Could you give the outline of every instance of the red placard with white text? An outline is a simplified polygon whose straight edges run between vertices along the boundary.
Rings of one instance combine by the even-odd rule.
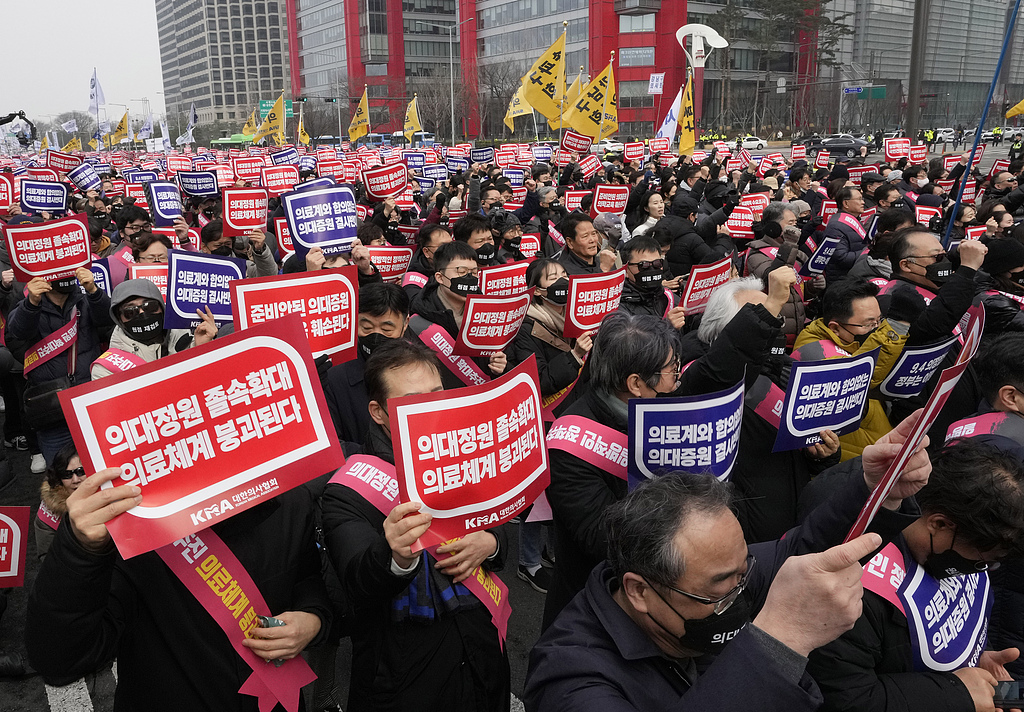
[[[740,199],[740,205],[749,208],[752,212],[755,220],[760,220],[763,211],[768,205],[770,201],[768,193],[752,193],[743,195]]]
[[[589,331],[597,329],[604,317],[616,310],[619,306],[625,275],[625,267],[613,272],[606,273],[569,276],[569,290],[565,313],[565,321],[563,335],[567,338],[576,338]]]
[[[0,588],[14,588],[23,586],[27,560],[27,544],[29,532],[30,506],[2,506],[0,510]]]
[[[46,166],[61,173],[66,173],[84,162],[82,157],[50,149],[46,154]]]
[[[752,228],[754,220],[754,214],[752,208],[741,205],[733,209],[726,223],[732,237],[736,239],[753,239],[754,235]]]
[[[572,130],[566,130],[561,140],[560,146],[563,150],[582,154],[586,153],[590,150],[593,140],[591,137],[585,135]]]
[[[830,220],[838,211],[838,207],[836,201],[827,199],[821,201],[821,210],[822,224],[827,225]]]
[[[282,261],[287,256],[295,252],[294,246],[291,238],[290,229],[287,222],[287,218],[283,217],[274,218],[275,234]]]
[[[258,182],[265,164],[262,157],[236,157],[231,160],[233,171],[238,179],[252,183]]]
[[[922,164],[927,162],[928,148],[926,145],[913,145],[909,147],[908,156],[911,163],[916,164]]]
[[[268,192],[262,188],[227,188],[222,191],[223,195],[223,235],[232,237],[245,235],[255,229],[266,231],[268,208]]]
[[[173,227],[160,227],[154,226],[151,231],[155,235],[161,235],[167,238],[172,244],[172,249],[187,249],[191,251],[196,251],[200,240],[200,231],[193,227],[188,228],[189,241],[190,243],[187,248],[183,248],[176,232]]]
[[[455,354],[467,356],[487,356],[504,350],[506,346],[514,340],[525,318],[534,291],[530,291],[507,297],[494,297],[479,295],[468,295],[454,350]]]
[[[370,198],[376,201],[382,201],[389,197],[397,196],[404,191],[408,183],[408,171],[405,165],[400,163],[396,163],[369,169],[362,170],[362,181],[367,194]]]
[[[168,277],[168,263],[147,264],[136,263],[128,265],[127,272],[128,279],[145,279],[152,282],[160,291],[161,296],[166,304]]]
[[[526,272],[530,262],[525,259],[507,264],[487,267],[480,270],[479,277],[479,286],[483,296],[503,297],[521,294],[526,291]]]
[[[706,265],[694,265],[688,277],[681,304],[687,316],[698,313],[703,311],[714,289],[729,280],[732,267],[732,259],[730,255],[717,262]]]
[[[830,159],[830,152],[826,150],[820,150],[818,153],[813,165],[818,168],[828,168]]]
[[[0,211],[5,212],[16,202],[15,197],[15,185],[14,176],[0,173]]]
[[[987,228],[984,224],[979,226],[970,226],[965,228],[965,235],[964,239],[969,240],[979,240],[987,233]]]
[[[261,168],[260,185],[267,190],[270,195],[276,197],[292,190],[299,181],[299,171],[297,165],[289,164],[277,166],[265,166]]]
[[[625,159],[630,161],[639,160],[643,160],[645,149],[643,142],[631,142],[629,143],[625,143],[623,153]]]
[[[541,235],[533,233],[527,233],[522,236],[518,250],[525,258],[530,259],[535,257],[541,246]]]
[[[627,185],[621,185],[599,184],[594,190],[594,196],[590,213],[591,217],[595,217],[601,213],[623,214],[627,205],[631,188]]]
[[[885,161],[895,161],[901,158],[908,157],[911,145],[911,141],[909,137],[903,137],[899,138],[885,138],[884,143]]]
[[[580,160],[578,164],[586,179],[588,180],[602,168],[602,163],[594,154],[589,154]]]
[[[806,146],[802,145],[793,145],[791,148],[791,160],[802,160],[806,159]]]
[[[167,157],[166,162],[168,173],[175,173],[183,171],[192,171],[192,162],[190,158],[186,156],[172,155]]]
[[[106,486],[136,485],[142,489],[142,503],[105,524],[124,559],[153,550],[226,519],[339,466],[345,461],[329,417],[319,378],[298,316],[288,316],[93,382],[59,392],[60,401],[85,471],[90,474],[109,467],[121,468],[121,475]]]
[[[356,266],[350,266],[284,275],[231,281],[232,316],[236,330],[242,331],[293,313],[299,315],[313,356],[330,355],[334,365],[356,358],[356,328],[358,308],[358,276]]]
[[[409,266],[414,253],[415,247],[393,246],[368,246],[371,262],[377,269],[384,282],[400,283]]]
[[[4,227],[7,248],[16,281],[27,283],[37,276],[48,281],[73,276],[79,267],[88,267],[91,263],[91,250],[87,220],[82,214],[41,223],[27,223],[20,225]]]
[[[567,211],[571,211],[579,209],[583,198],[591,194],[592,191],[584,190],[573,190],[564,192],[563,199]]]
[[[650,149],[652,153],[664,152],[669,150],[671,140],[667,137],[658,137],[650,140]]]
[[[917,205],[915,208],[915,218],[917,223],[926,226],[928,226],[932,218],[941,216],[941,208],[934,206],[927,206]]]
[[[416,501],[424,504],[420,511],[433,516],[429,532],[412,546],[414,551],[475,531],[493,527],[509,521],[539,497],[550,481],[535,355],[505,376],[487,384],[388,400],[392,421],[392,436],[401,502]]]

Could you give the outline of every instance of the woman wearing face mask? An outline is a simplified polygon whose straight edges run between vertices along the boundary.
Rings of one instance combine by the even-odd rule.
[[[940,234],[944,234],[947,226],[950,219],[953,217],[953,227],[950,233],[950,244],[957,244],[966,237],[966,228],[975,225],[976,213],[974,206],[961,204],[958,208],[954,218],[953,215],[953,204],[946,209],[943,222],[940,227]]]
[[[125,280],[115,287],[110,302],[110,317],[116,325],[110,339],[109,348],[91,364],[91,379],[96,380],[147,363],[190,347],[204,344],[216,337],[217,327],[208,306],[202,322],[196,329],[194,337],[187,329],[166,330],[163,326],[164,316],[164,302],[159,290],[153,282],[145,279]]]
[[[988,275],[990,282],[986,285],[988,293],[1002,293],[1020,301],[1024,301],[1024,244],[1014,238],[1001,238],[987,242],[988,251],[984,260],[982,271]]]
[[[85,479],[86,475],[74,444],[62,447],[56,454],[53,463],[45,472],[45,478],[41,486],[41,500],[38,514],[33,523],[37,555],[40,561],[44,559],[56,534],[57,528],[67,512],[67,499],[81,484]]]
[[[634,225],[630,236],[635,238],[650,231],[665,214],[665,202],[661,194],[655,191],[648,191],[643,197],[639,208],[636,213],[632,216],[632,220],[627,222],[627,227],[631,221]]]
[[[979,210],[978,217],[979,222],[983,221],[987,229],[983,242],[992,239],[996,239],[1009,236],[1014,224],[1013,216],[1000,203],[988,203]],[[985,209],[990,205],[994,206],[989,212]]]

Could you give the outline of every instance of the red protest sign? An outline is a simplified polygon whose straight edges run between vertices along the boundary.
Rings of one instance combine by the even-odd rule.
[[[255,229],[266,230],[268,207],[268,192],[262,188],[227,188],[222,191],[223,195],[223,235],[231,237],[245,235]]]
[[[575,338],[589,331],[597,329],[604,317],[617,309],[620,301],[625,275],[625,267],[613,272],[607,273],[569,276],[569,286],[568,299],[565,312],[565,323],[563,333],[566,338]]]
[[[753,193],[743,195],[740,200],[740,205],[749,208],[752,212],[755,220],[760,220],[762,212],[768,205],[770,201],[768,193]]]
[[[373,200],[381,201],[389,197],[400,195],[408,183],[408,170],[402,162],[364,170],[362,172],[362,181],[368,196]]]
[[[918,164],[927,162],[928,148],[926,145],[913,145],[909,147],[908,154],[911,163]]]
[[[235,176],[232,167],[226,164],[216,164],[209,169],[213,171],[217,174],[218,187],[223,188],[229,187],[233,185],[235,181]]]
[[[949,172],[959,163],[961,156],[956,154],[943,155],[943,170]]]
[[[594,154],[589,154],[581,159],[578,164],[584,175],[588,180],[599,170],[602,168],[602,163]]]
[[[384,282],[399,283],[408,268],[416,248],[399,246],[368,246],[371,263],[376,267]]]
[[[155,235],[161,235],[168,238],[171,241],[173,249],[184,249],[176,232],[173,227],[160,227],[154,226],[151,231]],[[196,250],[200,240],[200,232],[197,228],[188,228],[189,241],[190,243],[187,249],[194,251]]]
[[[729,280],[732,268],[732,257],[728,256],[717,262],[707,265],[698,265],[693,267],[689,275],[683,295],[682,305],[687,316],[703,311],[714,289]]]
[[[236,177],[240,180],[252,182],[258,181],[265,164],[262,157],[236,157],[231,160],[232,166]]]
[[[971,176],[965,176],[965,182],[961,200],[962,204],[973,205],[977,202],[977,198],[976,192],[977,184],[976,182]]]
[[[446,540],[507,522],[533,502],[551,482],[540,405],[540,395],[535,356],[504,376],[487,384],[389,400],[392,417],[392,434],[401,501],[422,502],[422,511],[432,516],[430,530],[412,548],[418,550]]]
[[[512,150],[500,150],[495,153],[495,163],[500,167],[505,168],[510,166],[516,161],[516,151]]]
[[[668,151],[670,147],[670,139],[667,137],[658,137],[650,140],[650,148],[653,153]]]
[[[166,158],[167,171],[170,173],[175,173],[183,171],[192,171],[192,162],[190,158],[186,156],[176,155],[171,155]]]
[[[480,295],[468,295],[462,320],[453,354],[469,356],[487,356],[502,351],[515,337],[525,318],[533,292],[531,291],[508,297],[492,297]]]
[[[830,156],[830,152],[825,150],[818,151],[818,153],[816,158],[814,162],[814,166],[818,168],[827,168],[829,164]]]
[[[142,503],[106,524],[124,559],[144,553],[219,522],[339,466],[344,459],[327,413],[324,395],[298,316],[289,316],[109,377],[60,392],[60,400],[80,456],[88,474],[109,467],[120,467],[122,474],[109,485],[134,484],[142,489]]]
[[[554,151],[552,162],[559,167],[565,166],[575,161],[576,155],[572,152],[559,148]]]
[[[885,161],[895,161],[901,158],[908,157],[910,149],[910,138],[906,137],[900,138],[885,138],[884,143]]]
[[[934,206],[927,206],[917,205],[915,208],[915,218],[916,222],[922,225],[927,226],[933,218],[941,216],[941,208]]]
[[[27,283],[37,276],[49,281],[65,277],[73,276],[79,267],[88,267],[91,263],[91,251],[87,221],[84,213],[69,217],[38,224],[31,223],[14,226],[9,225],[4,228],[8,252],[16,280]]]
[[[161,296],[166,304],[168,277],[168,263],[156,264],[145,264],[135,263],[128,266],[127,274],[129,279],[145,279],[152,282],[160,291]]]
[[[276,197],[292,190],[299,180],[299,172],[297,166],[289,164],[261,168],[260,185],[267,190],[270,195]]]
[[[241,331],[294,313],[299,315],[313,356],[330,355],[335,364],[356,358],[356,332],[358,293],[358,278],[356,266],[345,267],[277,276],[230,281],[234,327]]]
[[[979,226],[970,226],[965,228],[965,235],[964,239],[971,240],[980,240],[980,238],[986,234],[987,228],[984,224]]]
[[[631,188],[627,185],[621,185],[599,184],[595,189],[590,213],[591,217],[595,217],[600,213],[623,214],[628,201]]]
[[[5,506],[0,508],[0,588],[14,588],[23,586],[27,559],[27,545],[29,530],[30,506]]]
[[[996,159],[993,164],[988,175],[989,178],[994,178],[997,173],[1008,170],[1009,165],[1009,159]],[[983,147],[980,144],[979,149]]]
[[[581,154],[588,153],[594,140],[590,137],[572,130],[566,130],[560,142],[560,148],[564,150]]]
[[[827,225],[830,220],[838,211],[838,207],[836,201],[827,199],[821,202],[821,215],[823,224]]]
[[[525,258],[529,259],[535,257],[541,246],[541,236],[538,234],[524,234],[521,239],[519,247],[519,251]]]
[[[526,272],[530,263],[527,259],[507,264],[481,268],[479,275],[479,285],[482,295],[490,297],[506,297],[521,294],[526,291]]]
[[[579,209],[582,201],[585,196],[590,195],[592,191],[584,190],[571,190],[564,193],[563,198],[565,206],[568,211],[571,211]]]
[[[643,142],[631,142],[624,144],[623,154],[626,160],[630,161],[637,160],[643,160],[645,149]]]
[[[729,229],[731,236],[736,239],[753,239],[754,236],[752,226],[754,219],[753,210],[749,207],[741,205],[734,208],[730,214],[726,224]]]
[[[277,238],[278,247],[281,254],[282,262],[287,255],[294,254],[295,251],[286,217],[279,217],[274,219],[275,234]]]
[[[806,159],[806,146],[802,145],[793,145],[791,148],[791,160],[802,160]]]
[[[332,161],[318,161],[316,169],[318,177],[330,177],[336,180],[340,176],[343,180],[346,171],[344,161],[338,160]]]
[[[14,176],[7,174],[0,173],[0,211],[7,211],[15,201],[15,187]]]
[[[38,167],[29,167],[26,171],[25,178],[32,180],[58,182],[59,178],[56,171],[50,168]]]
[[[81,164],[84,159],[80,156],[76,156],[69,153],[65,153],[51,149],[47,151],[46,160],[46,166],[61,173],[66,173]]]

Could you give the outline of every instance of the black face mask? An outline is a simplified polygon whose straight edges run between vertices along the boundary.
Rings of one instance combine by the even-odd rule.
[[[163,314],[152,314],[142,313],[122,325],[124,329],[132,339],[145,344],[151,344],[162,340],[164,333],[162,326],[163,318]]]
[[[65,294],[69,294],[73,293],[77,286],[77,280],[75,277],[74,277],[51,281],[52,290],[57,293]]]
[[[651,268],[638,271],[635,275],[635,286],[641,292],[646,294],[657,293],[662,289],[662,282],[664,274],[664,269]]]
[[[705,654],[720,654],[724,648],[750,621],[750,610],[745,597],[741,594],[725,612],[719,615],[712,614],[702,619],[687,619],[680,615],[656,589],[652,587],[658,595],[685,623],[686,631],[682,636],[675,636],[681,648]],[[666,632],[670,632],[667,628],[648,613],[652,620]]]
[[[518,249],[521,243],[522,235],[519,235],[514,237],[506,238],[503,241],[504,245],[513,249]]]
[[[480,294],[478,277],[468,274],[464,276],[450,279],[449,289],[456,294],[463,296],[467,296],[470,294]]]
[[[952,276],[954,269],[952,263],[948,261],[944,254],[938,261],[926,267],[926,278],[935,284],[940,287]]]
[[[904,199],[900,198],[891,203],[890,208],[893,209],[904,209],[906,205]]]
[[[368,359],[377,348],[388,342],[390,338],[379,332],[372,332],[364,336],[359,336],[357,339],[359,350],[364,359]]]
[[[563,277],[557,280],[547,287],[545,299],[551,303],[560,306],[564,306],[567,302],[568,298],[569,282],[567,278]]]
[[[988,569],[988,564],[983,561],[973,560],[963,556],[953,549],[957,532],[955,532],[949,549],[938,553],[934,552],[932,536],[930,534],[930,552],[923,564],[924,571],[936,579],[950,578],[956,576],[967,575],[980,572]]]
[[[493,259],[496,253],[496,249],[494,243],[483,243],[476,251],[476,260],[480,263],[486,263]]]
[[[229,257],[233,255],[233,250],[231,245],[222,245],[212,250],[211,254],[220,256],[224,256]]]
[[[1011,274],[1011,280],[1017,283],[1017,284],[1024,285],[1024,271],[1020,272],[1014,273]]]
[[[875,329],[873,329],[865,334],[851,334],[854,340],[859,346],[863,346],[875,331]]]

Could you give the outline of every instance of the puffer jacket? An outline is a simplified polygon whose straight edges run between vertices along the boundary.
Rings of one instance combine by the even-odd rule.
[[[163,341],[152,344],[145,344],[131,338],[121,326],[116,326],[111,336],[108,350],[114,349],[131,353],[150,363],[162,357],[179,352],[194,345],[194,338],[189,329],[178,329],[168,330]],[[97,380],[110,375],[114,372],[95,360],[90,366],[91,380]]]

